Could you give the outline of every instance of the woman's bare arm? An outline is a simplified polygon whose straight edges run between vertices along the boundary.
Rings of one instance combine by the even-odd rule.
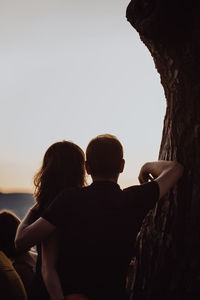
[[[46,240],[42,241],[42,275],[45,285],[50,296],[51,300],[59,300],[64,299],[64,297],[60,281],[56,270],[56,266],[58,254],[59,244],[59,237],[57,232],[54,232],[53,234],[49,236]]]
[[[40,217],[38,220],[30,224],[30,218],[26,216],[22,221],[18,227],[15,239],[15,245],[16,249],[21,250],[19,251],[28,250],[33,246],[44,239],[45,239],[56,230],[56,227],[43,218]]]

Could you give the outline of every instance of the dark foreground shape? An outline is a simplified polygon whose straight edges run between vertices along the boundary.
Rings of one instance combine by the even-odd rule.
[[[165,118],[159,159],[177,160],[185,166],[185,173],[179,184],[162,202],[158,208],[147,216],[142,226],[138,240],[138,265],[136,277],[134,300],[193,300],[200,299],[200,1],[172,0],[135,0],[130,3],[127,9],[127,19],[140,34],[141,39],[148,48],[152,55],[158,72],[159,72],[167,101],[167,109]]]

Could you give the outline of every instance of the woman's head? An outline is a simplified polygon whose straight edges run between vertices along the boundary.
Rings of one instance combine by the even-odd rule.
[[[15,258],[16,254],[16,250],[15,248],[14,241],[17,229],[19,224],[20,224],[20,220],[15,214],[10,211],[5,210],[1,210],[0,213],[0,250],[4,252],[9,258]]]
[[[41,168],[37,173],[34,178],[35,192],[35,198],[39,205],[46,205],[63,189],[67,187],[82,187],[85,183],[85,158],[84,153],[80,147],[73,143],[69,141],[62,141],[52,144],[47,150],[44,156]]]

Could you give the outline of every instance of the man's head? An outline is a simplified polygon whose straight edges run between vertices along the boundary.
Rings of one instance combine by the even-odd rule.
[[[124,165],[123,152],[123,148],[121,144],[118,139],[114,136],[109,134],[103,134],[105,135],[100,135],[92,139],[89,143],[86,150],[86,164],[87,172],[91,175],[94,180],[94,178],[109,179],[118,179],[119,173],[123,172]]]

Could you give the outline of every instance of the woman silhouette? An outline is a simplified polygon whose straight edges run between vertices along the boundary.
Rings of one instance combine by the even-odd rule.
[[[35,191],[34,196],[37,204],[28,212],[28,214],[22,222],[31,224],[40,217],[43,212],[63,189],[77,187],[81,187],[85,185],[85,158],[84,153],[80,147],[69,141],[63,141],[52,144],[47,150],[44,156],[41,168],[36,174],[34,178]],[[36,273],[31,299],[49,299],[49,295],[51,299],[64,299],[61,285],[56,267],[58,262],[59,240],[59,234],[57,232],[37,246],[38,256],[36,268]]]

